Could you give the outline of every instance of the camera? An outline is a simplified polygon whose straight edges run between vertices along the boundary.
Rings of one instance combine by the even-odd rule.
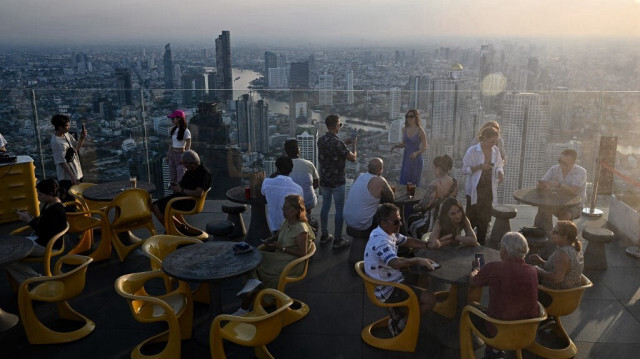
[[[72,162],[76,153],[75,149],[71,147],[68,147],[65,153],[64,159],[65,157],[66,162]]]

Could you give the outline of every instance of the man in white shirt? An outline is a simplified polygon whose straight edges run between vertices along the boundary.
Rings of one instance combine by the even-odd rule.
[[[348,227],[362,231],[371,230],[378,225],[374,221],[374,216],[378,206],[381,203],[394,203],[394,195],[392,190],[385,178],[381,176],[383,172],[383,160],[380,158],[372,158],[368,165],[368,172],[360,174],[351,187],[344,208],[344,219]]]
[[[312,162],[302,158],[299,158],[300,152],[298,141],[295,139],[289,139],[284,144],[284,148],[286,155],[293,161],[293,168],[290,175],[293,181],[302,187],[304,194],[303,198],[304,198],[305,207],[308,217],[311,213],[311,210],[317,205],[317,196],[315,192],[319,185],[319,176],[316,168]]]
[[[284,220],[284,216],[282,211],[284,200],[287,195],[294,194],[304,196],[302,188],[289,177],[293,167],[293,163],[291,159],[283,156],[278,158],[275,163],[278,175],[273,178],[266,178],[262,185],[261,192],[266,197],[267,203],[267,218],[269,227],[272,233],[279,230]]]
[[[424,267],[429,270],[433,270],[434,263],[429,259],[420,257],[406,258],[397,256],[398,246],[403,246],[411,248],[426,248],[426,243],[416,239],[404,236],[398,232],[402,225],[399,208],[392,204],[385,203],[379,205],[375,215],[379,226],[372,231],[364,253],[364,271],[371,278],[387,282],[404,282],[405,278],[400,269],[407,270],[416,265]],[[400,302],[408,298],[408,293],[391,286],[378,286],[375,290],[375,295],[380,301],[390,303]],[[436,302],[435,296],[422,288],[412,286],[419,299],[421,312],[423,314],[432,309]],[[402,313],[393,306],[390,310],[390,319],[388,326],[393,336],[397,335],[403,327],[402,321],[406,314]],[[418,282],[423,285],[424,281],[420,280]]]
[[[537,184],[537,188],[541,190],[553,190],[553,189],[574,195],[579,195],[581,199],[580,204],[573,206],[568,206],[557,209],[552,213],[560,220],[572,220],[580,217],[586,198],[586,188],[587,172],[583,167],[576,165],[577,155],[576,151],[572,149],[565,149],[561,154],[558,160],[558,164],[552,166]],[[551,213],[539,209],[536,219],[536,223],[544,223],[537,220],[543,220],[537,216],[546,216],[550,217]]]

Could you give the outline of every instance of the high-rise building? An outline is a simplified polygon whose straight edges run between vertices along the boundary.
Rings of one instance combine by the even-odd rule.
[[[417,109],[426,113],[428,112],[428,102],[429,90],[431,81],[430,77],[426,76],[411,76],[408,83],[409,97],[409,107],[412,109]]]
[[[402,142],[403,138],[403,134],[402,130],[405,125],[405,120],[403,119],[398,119],[391,122],[389,127],[388,134],[388,142],[391,144],[396,144]]]
[[[192,149],[196,151],[200,156],[204,164],[211,170],[212,176],[212,188],[209,194],[209,198],[214,199],[226,199],[225,193],[227,189],[240,185],[242,176],[242,161],[241,154],[237,147],[230,146],[229,133],[229,127],[223,121],[222,114],[215,102],[200,102],[197,111],[190,121],[190,130],[192,134]]]
[[[128,68],[116,68],[115,72],[117,80],[118,98],[119,102],[121,106],[126,105],[133,105],[132,96],[132,84],[131,73]]]
[[[318,164],[318,156],[316,142],[317,142],[318,128],[312,125],[304,125],[297,128],[296,138],[298,142],[300,150],[300,158],[302,158],[311,161],[317,168]]]
[[[222,32],[215,41],[216,51],[216,66],[218,81],[216,88],[218,92],[217,98],[226,105],[226,101],[233,101],[233,90],[231,59],[230,40],[230,31],[222,31]]]
[[[319,76],[319,105],[324,106],[333,106],[333,75],[328,74],[325,70],[325,72]]]
[[[269,88],[278,89],[284,89],[288,88],[288,80],[286,70],[286,68],[282,67],[278,67],[274,68],[269,68]]]
[[[264,72],[265,82],[265,87],[270,87],[269,70],[269,69],[278,67],[277,64],[278,57],[275,53],[268,51],[266,51],[264,55],[265,59],[265,68]]]
[[[480,100],[482,103],[483,108],[486,113],[492,113],[498,109],[493,99],[494,95],[488,93],[486,88],[491,80],[492,76],[490,76],[495,70],[494,60],[495,52],[492,44],[482,44],[480,50],[480,71],[479,75],[480,95]]]
[[[354,82],[354,74],[353,70],[348,70],[345,75],[346,83],[347,104],[352,105],[350,104],[354,104],[354,88],[353,90]]]
[[[389,109],[389,119],[393,120],[401,117],[401,89],[397,87],[390,88]]]
[[[268,106],[262,99],[254,103],[249,94],[243,94],[236,102],[237,119],[238,145],[241,151],[269,153]]]
[[[550,102],[550,114],[551,118],[550,123],[550,128],[558,132],[563,133],[570,130],[571,110],[571,105],[569,97],[569,92],[567,87],[557,87],[551,91]]]
[[[163,56],[164,78],[164,86],[166,90],[170,90],[174,88],[173,65],[171,51],[169,42],[165,46],[165,51]]]
[[[501,137],[503,137],[505,144],[505,150],[508,155],[505,171],[505,180],[503,202],[508,203],[513,203],[511,193],[520,188],[535,186],[537,181],[546,171],[546,157],[547,139],[549,132],[549,96],[530,93],[507,93],[504,97],[502,107]]]
[[[302,62],[292,62],[290,65],[290,79],[289,84],[291,89],[309,89],[309,61],[304,61]]]

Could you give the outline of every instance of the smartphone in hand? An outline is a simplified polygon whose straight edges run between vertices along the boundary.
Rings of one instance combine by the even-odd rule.
[[[476,262],[479,262],[479,268],[481,268],[485,265],[485,261],[484,256],[482,253],[477,253],[479,254],[475,254],[474,259],[475,257]]]

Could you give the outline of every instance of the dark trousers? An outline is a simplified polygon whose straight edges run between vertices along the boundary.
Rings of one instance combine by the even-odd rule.
[[[478,201],[475,205],[471,205],[471,200],[470,196],[466,196],[467,201],[466,208],[466,214],[471,224],[471,227],[477,228],[477,240],[481,245],[485,245],[485,241],[487,233],[488,226],[491,220],[492,214],[492,202],[484,202]]]

